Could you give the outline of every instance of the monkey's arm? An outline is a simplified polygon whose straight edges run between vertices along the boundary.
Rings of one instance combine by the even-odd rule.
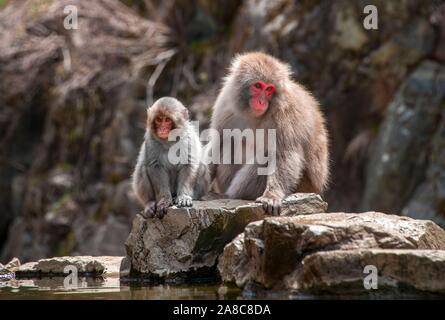
[[[135,193],[138,199],[143,206],[147,205],[149,201],[155,200],[151,184],[151,182],[146,174],[144,167],[144,162],[145,162],[144,158],[140,154],[132,176],[132,186]]]
[[[171,193],[168,173],[165,168],[159,165],[147,165],[146,170],[147,174],[153,182],[152,186],[155,195],[156,203],[156,216],[162,218],[165,214],[168,207],[172,205],[173,202]]]
[[[156,207],[156,200],[152,185],[152,182],[146,171],[145,163],[147,162],[146,157],[146,146],[144,142],[140,149],[140,150],[137,162],[132,178],[132,186],[135,193],[138,199],[144,208],[141,213],[144,217],[149,218],[153,217],[155,213]]]
[[[217,137],[213,136],[210,137],[210,142],[205,146],[204,150],[205,156],[210,157],[211,154],[213,157],[213,151],[218,149],[221,156],[222,152],[222,145],[219,140],[222,135],[222,129],[218,130],[220,128],[216,128],[217,132]],[[217,170],[218,164],[222,163],[221,162],[221,158],[217,159],[212,159],[208,165],[208,166],[210,181],[212,183],[216,177]]]
[[[212,116],[211,127],[212,131],[210,133],[209,142],[205,148],[207,156],[211,155],[211,160],[208,166],[209,170],[210,182],[212,186],[212,191],[216,193],[221,193],[222,191],[220,186],[220,182],[218,178],[218,168],[223,162],[223,148],[224,142],[220,141],[224,138],[223,131],[225,129],[229,129],[233,127],[231,123],[233,116],[232,111],[222,108],[223,102],[217,101],[215,103],[214,112]],[[218,108],[217,105],[221,105]],[[215,154],[217,151],[217,155]]]
[[[262,195],[256,199],[257,202],[261,202],[265,211],[269,214],[275,215],[279,215],[284,197],[290,194],[292,190],[292,187],[298,185],[301,178],[304,166],[304,160],[301,155],[303,153],[295,151],[290,152],[281,152],[280,156],[277,155],[276,163],[276,167],[267,177],[266,187]]]

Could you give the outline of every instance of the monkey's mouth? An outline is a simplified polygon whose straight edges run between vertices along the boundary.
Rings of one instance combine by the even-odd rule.
[[[268,108],[269,104],[267,100],[265,99],[252,99],[250,103],[250,107],[254,114],[259,116],[260,115],[264,114]]]
[[[166,129],[160,128],[159,130],[158,128],[157,134],[159,138],[164,139],[168,139],[169,133],[170,133],[170,129]]]

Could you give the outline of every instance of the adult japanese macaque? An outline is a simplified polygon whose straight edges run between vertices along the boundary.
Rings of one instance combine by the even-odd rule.
[[[213,108],[211,128],[216,129],[223,141],[213,140],[212,144],[219,143],[221,164],[212,164],[211,169],[214,190],[225,194],[231,198],[254,200],[262,203],[266,213],[276,215],[280,213],[283,197],[296,192],[310,192],[321,193],[327,185],[329,171],[328,164],[328,137],[324,118],[314,97],[303,87],[291,79],[290,66],[269,55],[262,53],[247,53],[235,57]],[[265,166],[257,161],[248,163],[246,156],[243,163],[228,163],[222,160],[229,149],[225,149],[226,144],[232,145],[231,151],[238,152],[233,135],[226,135],[224,129],[238,129],[245,133],[247,129],[252,129],[256,134],[253,144],[244,140],[238,146],[243,151],[263,149],[264,153],[274,163],[273,170],[269,170],[268,174],[259,174],[258,169]],[[274,135],[267,135],[268,129],[275,129]],[[260,145],[257,141],[267,141]],[[231,154],[231,160],[236,159]]]
[[[192,199],[198,199],[208,191],[210,184],[208,167],[201,162],[202,154],[202,147],[195,129],[189,121],[188,111],[181,102],[174,98],[165,97],[156,101],[152,106],[147,109],[147,126],[144,141],[141,147],[133,176],[133,188],[140,202],[144,206],[143,215],[147,218],[157,217],[162,218],[167,211],[168,207],[174,204],[180,207],[192,206]]]

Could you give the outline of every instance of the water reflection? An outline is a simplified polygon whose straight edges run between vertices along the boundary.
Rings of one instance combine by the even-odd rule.
[[[94,300],[110,299],[117,300],[184,300],[201,299],[205,300],[226,299],[230,300],[239,299],[366,299],[444,299],[444,294],[422,293],[409,288],[402,288],[384,289],[373,292],[354,291],[322,292],[311,294],[295,294],[280,291],[264,292],[258,292],[242,291],[236,287],[223,285],[216,283],[161,284],[155,285],[139,281],[121,282],[118,277],[101,278],[79,277],[77,289],[64,289],[64,277],[52,277],[54,278],[30,279],[14,279],[6,281],[0,281],[0,299],[68,299],[75,300],[79,299]]]
[[[202,284],[172,285],[168,284],[156,285],[149,285],[141,283],[121,283],[119,278],[101,278],[79,277],[77,289],[65,289],[63,283],[64,277],[52,277],[54,278],[30,279],[16,279],[0,282],[0,299],[99,299],[152,300],[163,299],[161,300],[176,299],[184,300],[193,299],[237,299],[242,298],[240,289],[233,287],[229,287],[213,284]]]

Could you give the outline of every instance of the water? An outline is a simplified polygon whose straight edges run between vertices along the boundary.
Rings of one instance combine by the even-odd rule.
[[[96,300],[192,300],[196,299],[207,300],[226,299],[230,300],[239,299],[364,299],[445,299],[445,294],[428,294],[405,289],[401,292],[397,290],[386,291],[382,290],[344,294],[326,293],[317,295],[301,294],[292,294],[285,292],[270,292],[266,295],[245,292],[233,286],[227,286],[216,283],[169,284],[155,285],[136,281],[123,283],[117,278],[103,278],[79,277],[77,289],[65,289],[63,282],[64,277],[54,277],[52,278],[28,279],[0,281],[0,300],[7,299],[35,299]]]
[[[65,289],[63,282],[64,277],[53,277],[55,278],[28,279],[4,281],[0,282],[0,299],[85,299],[89,300],[93,299],[120,299],[124,300],[179,299],[183,300],[194,299],[236,299],[241,298],[241,290],[235,287],[228,287],[215,284],[202,284],[152,285],[137,283],[125,284],[120,282],[119,278],[79,278],[77,289]]]

